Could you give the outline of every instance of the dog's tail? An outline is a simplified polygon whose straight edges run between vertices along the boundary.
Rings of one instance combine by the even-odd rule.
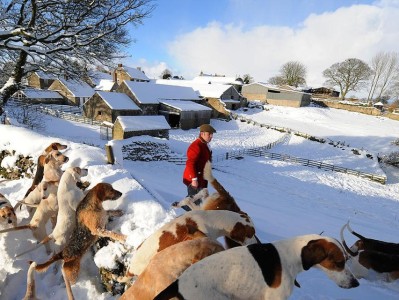
[[[36,262],[32,261],[30,261],[30,266],[27,273],[27,286],[26,293],[23,299],[21,300],[38,299],[36,298],[35,283],[35,279],[34,275],[35,269],[37,265]]]
[[[66,274],[64,268],[64,264],[61,269],[62,274],[64,279],[68,300],[73,300],[75,299],[73,295],[72,288],[71,290],[71,285]]]
[[[341,229],[340,232],[340,234],[341,242],[346,252],[353,257],[357,256],[358,254],[358,250],[357,252],[353,252],[347,245],[344,239],[344,235],[343,232],[345,228],[349,226],[349,220],[348,223],[344,224]]]
[[[15,256],[15,257],[19,257],[26,254],[39,248],[48,242],[53,239],[52,235],[48,235],[50,236],[45,237],[43,240],[33,247],[32,248],[20,253]]]
[[[155,297],[154,300],[162,300],[175,299],[184,300],[184,297],[180,294],[178,284],[179,280],[177,279]]]
[[[62,251],[61,251],[51,257],[47,262],[40,264],[38,264],[35,268],[38,272],[42,272],[46,271],[51,264],[59,260],[63,259]]]
[[[214,177],[212,173],[212,166],[210,161],[206,161],[208,162],[205,164],[203,176],[205,180],[207,180],[215,189],[219,194],[224,195],[229,195],[229,194],[225,189]]]
[[[27,229],[32,229],[32,226],[29,224],[25,225],[23,225],[15,227],[8,228],[6,229],[0,230],[0,233],[4,233],[13,231],[17,231]]]
[[[346,225],[346,226],[350,233],[354,235],[360,239],[363,240],[368,240],[368,238],[367,238],[352,230],[352,229],[349,224],[349,220],[347,224]]]

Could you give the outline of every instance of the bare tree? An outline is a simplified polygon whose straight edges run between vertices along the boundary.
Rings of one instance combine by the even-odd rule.
[[[372,100],[374,98],[374,94],[378,94],[377,95],[376,99],[381,100],[383,95],[389,88],[398,74],[399,70],[399,65],[398,54],[395,52],[380,52],[373,57],[371,62],[372,76],[370,88],[368,96],[368,100]]]
[[[307,83],[305,78],[307,73],[306,67],[301,63],[297,61],[289,61],[282,66],[280,70],[280,74],[269,79],[269,83],[280,85],[286,84],[292,86],[298,87],[299,85],[303,85]]]
[[[365,86],[366,82],[370,76],[371,72],[370,67],[366,63],[359,59],[355,58],[350,58],[342,62],[334,64],[327,69],[323,71],[323,76],[327,79],[326,84],[333,86],[331,87],[337,86],[340,88],[341,94],[341,98],[345,99],[346,94],[350,91],[357,91]]]
[[[127,27],[130,23],[135,26],[142,24],[144,18],[149,17],[155,7],[152,0],[49,0],[45,1],[31,0],[8,0],[0,2],[0,48],[1,56],[15,57],[13,71],[8,81],[0,90],[0,105],[4,105],[12,94],[19,89],[22,78],[31,71],[41,70],[55,74],[64,74],[77,79],[88,66],[99,64],[110,66],[114,64],[114,59],[124,57],[121,53],[122,47],[132,42],[128,35]],[[72,67],[72,62],[78,62],[80,68]]]
[[[280,76],[276,76],[272,77],[268,79],[268,83],[275,85],[282,85],[286,84],[286,82],[284,78]]]

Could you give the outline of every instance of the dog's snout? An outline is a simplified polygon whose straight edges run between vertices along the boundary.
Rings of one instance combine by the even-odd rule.
[[[12,222],[12,220],[10,218],[8,221],[8,224],[11,224]]]
[[[114,200],[115,200],[121,197],[122,195],[123,194],[119,191],[115,190],[114,193],[113,201]]]
[[[354,288],[359,286],[360,285],[359,281],[355,278],[353,278],[351,282],[351,287]]]
[[[69,157],[67,157],[65,156],[63,161],[66,162],[70,161],[69,160]]]

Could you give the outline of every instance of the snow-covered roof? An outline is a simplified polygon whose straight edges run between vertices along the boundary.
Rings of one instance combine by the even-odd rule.
[[[135,96],[140,103],[149,104],[157,104],[161,100],[200,100],[199,95],[190,87],[177,86],[173,86],[158,84],[151,82],[145,82],[123,81],[126,85]]]
[[[94,88],[95,90],[106,91],[110,91],[114,85],[115,84],[113,80],[105,79],[99,79],[95,87]]]
[[[35,99],[51,99],[49,98],[56,99],[61,99],[63,98],[58,92],[49,90],[35,89],[26,89],[18,91],[26,96],[26,98]]]
[[[76,97],[91,97],[95,92],[95,90],[89,86],[86,82],[75,80],[67,80],[63,78],[58,78],[58,79],[63,85],[67,87],[72,94]]]
[[[39,78],[44,79],[48,79],[53,80],[57,79],[57,76],[56,76],[52,74],[46,73],[43,71],[40,70],[35,72]]]
[[[143,71],[140,70],[136,68],[124,66],[122,67],[131,78],[136,79],[143,80],[147,81],[150,80]]]
[[[198,82],[191,80],[182,80],[172,79],[168,80],[164,79],[158,79],[154,81],[158,84],[170,85],[181,86],[192,87],[195,91],[199,93],[199,95],[205,98],[220,98],[225,91],[231,88],[235,89],[233,86],[224,84],[216,83],[211,84]]]
[[[116,120],[121,124],[121,126],[125,132],[139,131],[150,130],[160,130],[171,129],[170,125],[167,122],[164,116],[118,116]]]
[[[95,92],[106,102],[111,109],[122,110],[141,110],[126,94],[122,93],[99,91]]]
[[[198,76],[194,78],[193,79],[194,82],[208,84],[209,82],[214,83],[236,85],[242,85],[242,82],[235,79],[237,78],[233,77],[219,76],[201,75],[203,76]]]
[[[212,111],[212,109],[206,106],[196,103],[192,101],[171,100],[162,100],[159,102],[169,106],[170,106],[181,111],[208,111],[206,110]]]
[[[89,74],[89,76],[92,81],[96,86],[100,84],[102,80],[113,81],[113,78],[111,74],[103,72],[97,71],[90,71]]]
[[[374,103],[374,106],[383,106],[385,105],[381,102],[376,102],[378,103]]]
[[[257,85],[261,85],[267,88],[267,89],[271,89],[281,91],[291,92],[296,93],[307,94],[311,95],[308,93],[304,92],[300,90],[291,89],[283,88],[283,87],[271,84],[262,82],[255,82],[248,84],[247,84],[243,86]]]

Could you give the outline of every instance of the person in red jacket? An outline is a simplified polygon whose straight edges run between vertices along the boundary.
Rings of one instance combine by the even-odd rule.
[[[186,166],[183,175],[183,182],[187,187],[188,192],[188,196],[194,195],[202,189],[207,187],[208,183],[203,177],[203,170],[205,165],[208,160],[211,161],[212,157],[212,152],[209,148],[208,145],[211,141],[216,130],[212,126],[208,124],[202,124],[199,129],[200,130],[199,137],[195,141],[190,144],[187,151],[187,157]],[[187,210],[191,210],[187,207],[182,207]]]

